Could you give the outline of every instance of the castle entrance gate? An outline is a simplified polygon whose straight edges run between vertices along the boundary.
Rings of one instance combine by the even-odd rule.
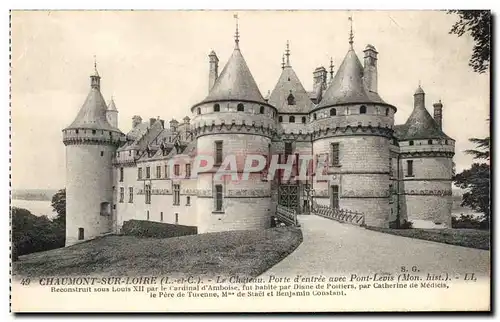
[[[278,192],[278,204],[294,210],[298,212],[300,207],[299,202],[299,184],[283,184],[279,185]]]

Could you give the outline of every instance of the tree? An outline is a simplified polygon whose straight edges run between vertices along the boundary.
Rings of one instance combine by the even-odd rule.
[[[490,51],[491,47],[490,45],[491,23],[491,11],[487,10],[451,10],[447,13],[454,13],[458,15],[459,19],[452,27],[449,34],[456,34],[459,38],[466,33],[470,34],[474,41],[474,45],[471,57],[469,61],[469,66],[471,66],[475,72],[484,73],[489,68],[490,62]]]
[[[483,213],[483,219],[489,222],[490,212],[490,166],[485,163],[474,163],[471,168],[466,170],[456,175],[454,179],[455,185],[463,189],[467,189],[467,192],[464,193],[462,197],[462,206],[467,206],[476,211]]]
[[[53,221],[61,225],[65,230],[66,218],[66,190],[61,188],[58,192],[53,195],[51,204],[54,210],[57,214],[57,217]]]

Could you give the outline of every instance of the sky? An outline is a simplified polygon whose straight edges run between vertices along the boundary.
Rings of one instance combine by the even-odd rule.
[[[468,64],[474,42],[468,34],[460,37],[448,33],[458,16],[441,11],[157,11],[13,11],[12,16],[11,78],[12,140],[12,188],[17,189],[60,189],[65,185],[65,148],[62,142],[62,130],[72,122],[88,94],[95,55],[101,80],[101,90],[107,101],[113,96],[119,113],[119,128],[126,133],[130,129],[133,115],[140,115],[144,120],[154,117],[179,120],[190,113],[190,107],[203,99],[208,91],[208,54],[214,49],[219,57],[219,71],[223,68],[234,47],[235,13],[239,16],[240,48],[263,96],[273,89],[281,72],[281,60],[287,40],[291,43],[291,64],[306,89],[312,90],[312,71],[319,66],[328,67],[331,56],[337,68],[348,51],[349,15],[353,17],[354,47],[361,61],[366,44],[373,44],[379,53],[378,60],[379,95],[387,102],[399,108],[394,120],[396,124],[404,123],[413,109],[413,94],[419,83],[426,93],[426,106],[432,116],[432,104],[440,99],[443,104],[443,131],[456,140],[456,153],[454,160],[458,172],[469,167],[473,159],[462,151],[475,147],[467,138],[488,136],[490,93],[489,74],[474,73]]]

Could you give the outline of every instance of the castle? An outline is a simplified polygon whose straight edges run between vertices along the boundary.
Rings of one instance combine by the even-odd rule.
[[[236,31],[234,51],[220,73],[218,57],[214,51],[209,54],[208,97],[191,107],[192,119],[186,116],[181,123],[173,119],[167,124],[159,117],[146,120],[134,115],[131,129],[126,135],[117,127],[118,111],[112,99],[107,105],[100,91],[100,76],[96,70],[90,77],[91,87],[88,96],[73,122],[63,130],[63,141],[66,147],[66,246],[105,234],[119,232],[124,222],[131,219],[146,220],[197,227],[199,233],[230,230],[262,229],[269,228],[278,203],[306,214],[313,203],[362,212],[367,225],[385,227],[394,222],[411,221],[415,227],[442,228],[451,226],[451,182],[455,141],[442,131],[442,102],[434,103],[434,118],[425,108],[425,93],[419,85],[414,95],[413,111],[404,125],[394,125],[396,107],[384,101],[378,93],[377,52],[374,46],[367,44],[362,65],[354,49],[351,25],[348,51],[335,74],[332,62],[329,73],[324,67],[315,68],[313,91],[306,91],[291,65],[288,45],[282,64],[282,71],[274,90],[264,99],[240,51],[238,27]],[[326,158],[329,180],[314,180],[313,173],[305,180],[268,179],[263,171],[250,176],[247,180],[232,180],[215,176],[216,171],[228,154],[236,155],[239,165],[247,155],[284,156],[283,160],[298,159],[298,155],[311,155],[315,159]],[[214,155],[215,166],[191,177],[193,163],[200,154]]]

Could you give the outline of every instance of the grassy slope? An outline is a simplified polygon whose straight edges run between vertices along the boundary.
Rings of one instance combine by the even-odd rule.
[[[162,239],[158,238],[141,238],[129,236],[109,236],[64,248],[21,256],[19,261],[13,263],[13,270],[16,276],[53,276],[86,275],[130,276],[168,274],[173,275],[223,276],[234,275],[245,277],[258,276],[292,252],[302,242],[302,233],[298,228],[283,227],[265,230],[221,232]]]
[[[488,250],[490,249],[490,232],[488,231],[472,229],[396,229],[372,227],[365,227],[368,229],[401,236],[426,240],[467,247]]]

